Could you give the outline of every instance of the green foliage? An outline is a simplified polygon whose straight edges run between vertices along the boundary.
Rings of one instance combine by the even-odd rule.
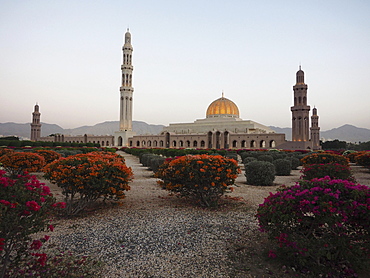
[[[157,155],[156,154],[153,158],[152,156],[149,162],[149,166],[148,167],[155,173],[157,172],[165,161],[166,159],[164,157]]]
[[[158,156],[152,153],[143,153],[139,156],[139,160],[141,164],[145,167],[149,167],[149,163],[151,158]]]
[[[265,154],[263,155],[258,156],[257,160],[258,159],[260,161],[266,161],[272,163],[274,159],[272,155]]]
[[[243,161],[243,164],[248,164],[250,162],[255,161],[258,159],[254,157],[245,157]]]
[[[275,169],[274,165],[270,162],[264,161],[253,161],[245,165],[245,173],[247,184],[254,185],[268,186],[273,185],[273,182],[275,178]]]
[[[258,208],[257,216],[261,230],[267,233],[269,238],[275,245],[276,250],[269,251],[277,258],[301,271],[308,273],[313,277],[357,277],[354,270],[368,264],[370,252],[370,190],[367,186],[354,184],[346,180],[332,180],[328,178],[316,179],[309,181],[302,181],[293,187],[283,187],[274,194],[270,194]]]
[[[203,206],[217,206],[219,198],[224,194],[227,189],[232,190],[235,180],[240,172],[237,162],[233,159],[229,159],[219,155],[188,155],[171,159],[167,159],[155,176],[161,179],[158,183],[164,188],[173,192],[178,193],[178,196],[183,197],[193,198]]]
[[[347,143],[344,141],[340,141],[337,139],[336,139],[332,141],[326,141],[321,144],[323,150],[346,150],[347,148]]]
[[[287,159],[277,159],[273,161],[273,163],[275,167],[275,172],[277,176],[289,176],[291,172],[292,167],[292,163],[291,160]]]
[[[301,164],[301,162],[299,158],[292,156],[287,158],[288,159],[290,159],[292,167],[291,168],[292,170],[296,170]]]
[[[2,141],[6,140],[7,141],[19,141],[19,137],[13,136],[3,136],[5,137],[0,137],[0,144],[2,144]]]

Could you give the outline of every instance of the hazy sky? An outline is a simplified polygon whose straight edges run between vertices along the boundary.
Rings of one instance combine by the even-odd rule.
[[[192,122],[196,119],[204,118],[208,105],[223,93],[237,104],[242,118],[273,126],[286,127],[291,126],[292,87],[295,83],[295,75],[301,63],[308,89],[308,103],[319,111],[321,131],[348,124],[370,129],[370,0],[348,1],[246,1],[226,0],[150,1],[71,1],[32,1],[0,0],[0,122],[26,123],[31,121],[33,108],[36,102],[40,105],[41,122],[60,124],[64,129],[103,122],[119,120],[119,92],[121,71],[123,38],[128,26],[132,35],[133,53],[134,119],[153,124],[165,124],[180,122]]]

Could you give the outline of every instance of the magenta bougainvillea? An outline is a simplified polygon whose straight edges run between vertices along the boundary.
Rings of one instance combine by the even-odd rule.
[[[360,266],[367,263],[370,255],[370,190],[367,186],[361,185],[345,180],[330,179],[330,176],[319,179],[314,179],[310,181],[302,181],[294,186],[282,188],[265,199],[264,203],[259,206],[257,216],[261,230],[267,233],[270,240],[276,243],[276,250],[270,250],[276,256],[287,260],[301,270],[316,274],[324,274],[330,277],[348,277],[342,276],[352,272]]]
[[[7,176],[5,171],[0,171],[0,273],[0,277],[5,277],[9,269],[14,269],[19,261],[23,260],[28,256],[37,258],[37,262],[43,265],[47,259],[46,254],[34,252],[41,248],[42,244],[48,240],[49,236],[45,235],[38,239],[31,239],[31,235],[42,231],[46,232],[52,230],[50,223],[51,215],[55,208],[61,207],[65,207],[65,203],[56,203],[48,187],[38,181],[35,176],[31,176],[27,174],[18,175],[15,179]]]

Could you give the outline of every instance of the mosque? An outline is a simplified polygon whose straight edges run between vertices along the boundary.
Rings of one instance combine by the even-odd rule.
[[[131,42],[131,34],[127,29],[123,49],[123,63],[121,67],[122,74],[120,92],[120,119],[119,130],[112,136],[83,135],[79,136],[55,135],[54,138],[46,137],[39,138],[41,129],[39,108],[36,104],[31,125],[31,140],[67,142],[99,143],[104,146],[147,148],[194,148],[205,149],[209,148],[224,149],[238,149],[242,148],[251,149],[310,149],[315,150],[320,149],[318,117],[316,108],[314,108],[310,127],[309,120],[310,106],[307,105],[307,92],[308,86],[304,82],[304,73],[300,67],[296,74],[296,83],[293,87],[294,95],[294,104],[291,108],[292,116],[292,141],[287,141],[284,134],[275,132],[269,127],[250,120],[244,120],[240,118],[238,106],[232,101],[226,98],[223,93],[221,97],[213,101],[206,110],[206,118],[198,119],[191,123],[174,123],[164,128],[159,135],[136,135],[132,129],[133,103],[133,97],[132,76],[133,72],[132,57],[133,48]]]

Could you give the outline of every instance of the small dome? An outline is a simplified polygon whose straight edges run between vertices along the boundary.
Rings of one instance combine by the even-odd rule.
[[[209,106],[207,110],[206,115],[207,118],[220,117],[228,117],[239,118],[239,110],[236,104],[232,101],[222,96],[222,97],[212,102]]]

